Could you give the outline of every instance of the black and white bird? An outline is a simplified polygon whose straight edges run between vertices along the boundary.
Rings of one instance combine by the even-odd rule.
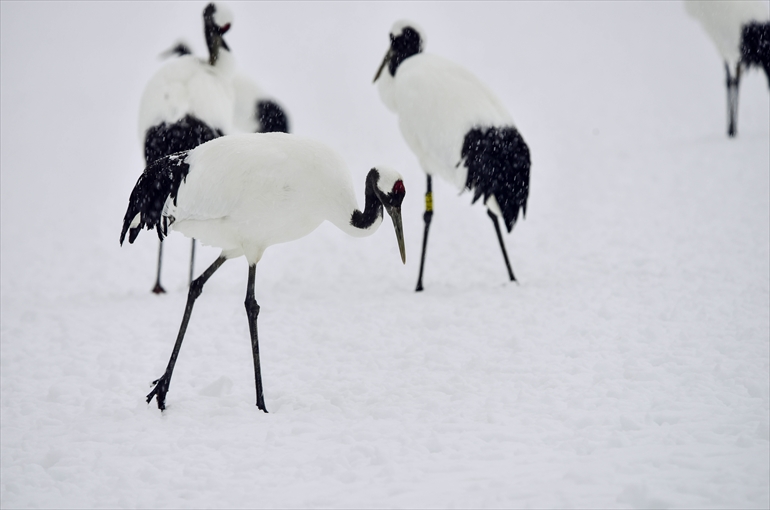
[[[284,107],[274,98],[268,94],[250,78],[242,73],[236,72],[234,79],[234,97],[233,126],[236,131],[245,133],[290,132],[289,117]],[[163,56],[183,56],[193,54],[190,47],[185,41],[178,41],[172,48],[164,52]]]
[[[316,141],[283,133],[237,134],[215,139],[190,150],[158,159],[148,165],[131,194],[120,237],[121,246],[128,232],[129,242],[133,242],[142,228],[155,229],[161,241],[169,228],[223,250],[215,262],[191,283],[182,323],[166,370],[147,397],[148,404],[155,396],[159,408],[163,411],[172,373],[195,301],[207,280],[228,259],[245,255],[249,266],[245,306],[248,318],[252,345],[258,408],[266,412],[262,387],[258,345],[257,320],[260,308],[254,296],[256,267],[266,249],[273,244],[289,242],[306,236],[326,219],[351,236],[362,237],[374,234],[383,220],[383,208],[391,217],[395,230],[401,258],[406,261],[400,208],[405,195],[403,180],[396,171],[382,167],[370,169],[365,181],[365,208],[359,211],[350,173],[341,157],[333,150]]]
[[[712,40],[724,62],[726,75],[728,122],[727,132],[729,137],[734,137],[737,133],[738,93],[742,71],[755,66],[763,68],[770,87],[770,21],[768,21],[768,1],[712,0],[685,0],[686,11],[698,21]]]
[[[466,69],[441,57],[424,52],[425,42],[424,32],[414,23],[402,20],[395,23],[390,34],[390,46],[375,77],[381,99],[388,109],[396,113],[401,133],[427,175],[426,210],[424,214],[425,226],[419,276],[416,290],[421,291],[427,239],[433,213],[432,176],[438,175],[461,190],[470,190],[474,192],[473,202],[483,198],[497,235],[510,280],[516,280],[510,265],[497,218],[501,217],[509,233],[518,219],[520,209],[525,215],[529,190],[530,154],[528,147],[503,106],[490,90]]]
[[[231,132],[234,103],[234,85],[235,63],[223,36],[231,27],[232,15],[226,7],[220,4],[210,3],[203,10],[204,30],[210,57],[205,61],[190,55],[185,55],[166,64],[150,79],[141,97],[139,117],[139,136],[144,148],[145,161],[147,165],[159,158],[181,151],[192,149],[200,144]],[[157,276],[153,293],[165,292],[160,282],[162,251],[162,243],[159,247]],[[193,276],[195,245],[193,238],[190,268],[190,282]]]

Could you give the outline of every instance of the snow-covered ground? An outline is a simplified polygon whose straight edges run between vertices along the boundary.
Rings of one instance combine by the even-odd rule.
[[[258,268],[259,331],[267,415],[256,410],[245,309],[246,263],[231,260],[210,280],[195,309],[163,415],[143,398],[166,365],[184,307],[189,241],[176,233],[167,240],[164,278],[169,294],[153,296],[157,236],[144,231],[134,245],[117,245],[129,193],[143,167],[136,126],[141,89],[160,64],[156,56],[181,36],[203,55],[202,3],[110,2],[1,2],[1,180],[0,507],[22,507],[768,507],[770,503],[770,99],[766,77],[755,71],[742,80],[738,139],[726,138],[723,67],[713,45],[679,2],[231,3],[236,20],[226,38],[242,69],[288,108],[294,131],[326,142],[346,157],[362,200],[364,175],[374,164],[390,164],[406,177],[404,220],[408,260],[403,267],[389,226],[368,239],[351,239],[328,223],[298,242],[270,248]],[[371,81],[387,48],[390,25],[403,16],[419,23],[427,32],[427,49],[467,66],[501,96],[531,149],[533,162],[528,215],[506,239],[520,285],[510,284],[486,212],[443,182],[434,182],[435,212],[423,294],[414,293],[421,244],[424,177]],[[207,247],[198,260],[199,272],[218,255]]]

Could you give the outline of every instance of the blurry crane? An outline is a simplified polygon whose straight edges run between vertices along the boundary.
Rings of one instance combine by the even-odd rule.
[[[200,144],[228,133],[232,128],[232,112],[234,108],[234,61],[223,36],[231,27],[232,15],[223,5],[209,3],[203,11],[204,31],[209,51],[209,61],[203,61],[189,54],[169,62],[152,77],[146,86],[141,98],[139,118],[139,135],[144,147],[145,163],[149,165],[157,159],[177,152],[192,149]],[[163,244],[159,244],[157,276],[153,293],[165,293],[160,281]],[[195,242],[193,238],[190,266],[190,282],[193,277]]]
[[[236,73],[234,80],[234,89],[235,97],[233,117],[234,128],[238,131],[248,133],[283,132],[290,133],[288,116],[284,108],[270,96],[263,91],[256,83],[247,76],[241,73]],[[193,54],[191,48],[183,41],[179,41],[162,56],[169,56],[174,55],[181,56]]]

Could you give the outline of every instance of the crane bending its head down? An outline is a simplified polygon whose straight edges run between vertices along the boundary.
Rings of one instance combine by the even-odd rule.
[[[228,259],[244,255],[249,263],[246,304],[252,344],[258,407],[265,411],[257,337],[257,319],[259,307],[254,296],[256,266],[268,246],[303,238],[327,219],[349,235],[360,237],[373,234],[382,223],[384,209],[393,221],[401,258],[406,262],[400,208],[406,192],[401,175],[386,167],[372,168],[367,175],[365,185],[365,208],[358,210],[351,177],[342,158],[335,152],[319,142],[283,133],[233,135],[214,139],[193,149],[161,158],[148,165],[131,194],[121,230],[120,243],[129,233],[129,243],[133,242],[143,227],[156,230],[161,242],[169,227],[222,250],[220,257],[190,285],[186,310],[174,349],[165,373],[156,381],[154,389],[147,397],[148,403],[156,396],[159,409],[163,410],[171,376],[195,301],[209,277]]]

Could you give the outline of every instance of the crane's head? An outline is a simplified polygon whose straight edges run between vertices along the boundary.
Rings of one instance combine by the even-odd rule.
[[[371,169],[367,177],[367,183],[370,184],[375,195],[391,218],[394,226],[402,262],[405,263],[406,255],[403,234],[401,207],[406,192],[402,177],[398,172],[387,167],[382,166]]]
[[[377,81],[386,65],[391,76],[395,77],[396,71],[399,65],[406,59],[414,55],[422,52],[425,46],[425,38],[424,33],[418,25],[412,22],[405,20],[400,20],[393,24],[390,34],[390,46],[384,58],[382,63],[375,76],[374,82]]]
[[[215,65],[220,48],[230,51],[223,37],[226,32],[230,29],[233,18],[231,11],[225,6],[219,3],[209,3],[203,11],[204,25],[204,31],[210,55],[210,64]]]

